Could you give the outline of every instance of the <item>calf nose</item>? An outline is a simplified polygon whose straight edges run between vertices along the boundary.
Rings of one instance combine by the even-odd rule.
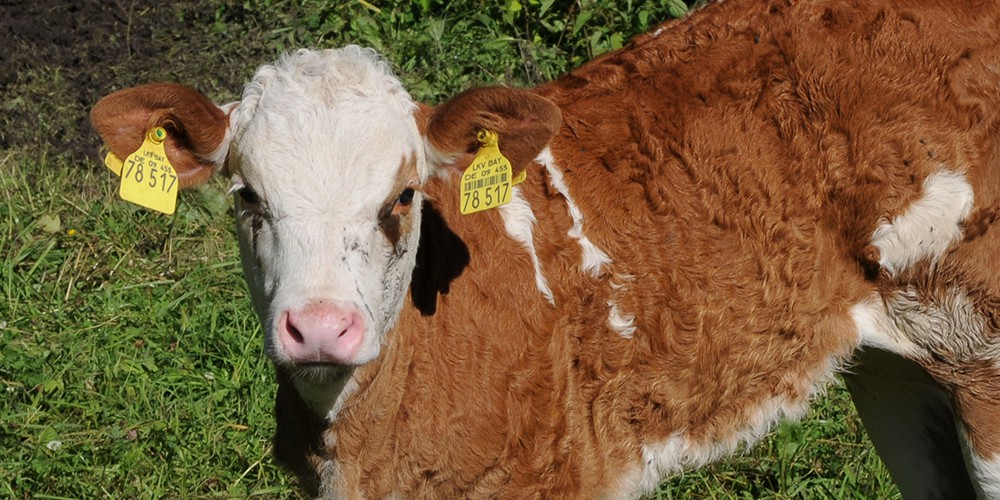
[[[323,302],[316,302],[299,309],[287,310],[282,316],[278,326],[279,340],[289,360],[295,363],[324,363],[351,364],[361,346],[364,335],[363,317],[355,307],[342,307]]]

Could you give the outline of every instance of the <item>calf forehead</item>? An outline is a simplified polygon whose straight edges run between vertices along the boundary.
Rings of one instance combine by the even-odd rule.
[[[341,50],[317,52],[300,51],[283,59],[274,65],[261,68],[246,89],[234,125],[235,170],[273,203],[281,204],[281,197],[294,196],[295,203],[313,207],[334,203],[342,209],[383,200],[399,187],[399,177],[416,176],[410,167],[421,160],[420,137],[413,114],[416,107],[399,82],[373,53],[349,47]]]
[[[328,205],[344,208],[381,201],[402,183],[398,178],[416,174],[405,168],[417,152],[406,141],[405,129],[389,123],[365,123],[367,116],[345,114],[332,110],[314,111],[310,114],[313,124],[305,123],[296,116],[289,120],[261,120],[252,124],[249,131],[237,145],[239,152],[239,174],[273,204],[295,200],[317,208]]]

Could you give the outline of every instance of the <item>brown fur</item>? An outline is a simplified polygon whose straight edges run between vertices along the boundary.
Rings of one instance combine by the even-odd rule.
[[[1000,231],[994,229],[957,248],[949,257],[945,264],[932,279],[913,279],[908,284],[918,289],[925,300],[932,302],[950,287],[965,291],[977,316],[982,320],[982,337],[976,338],[973,349],[935,350],[932,359],[923,363],[928,371],[953,394],[974,451],[983,457],[1000,456],[1000,358],[1000,274],[997,259],[1000,254]],[[1000,191],[1000,176],[994,166],[994,174],[989,184],[975,191],[984,194],[983,198],[990,198]]]
[[[277,453],[310,487],[347,497],[462,498],[541,498],[613,495],[642,468],[641,447],[679,435],[702,448],[744,437],[766,403],[777,400],[795,407],[821,386],[836,364],[848,361],[860,341],[849,309],[874,295],[910,290],[929,303],[957,290],[968,296],[987,327],[977,349],[962,358],[929,346],[917,361],[952,396],[975,452],[987,458],[1000,449],[997,435],[1000,393],[994,345],[1000,320],[1000,235],[994,225],[1000,204],[1000,5],[990,0],[813,0],[729,0],[707,6],[537,89],[475,89],[436,108],[421,107],[417,121],[436,150],[454,160],[451,173],[423,185],[428,203],[411,295],[379,358],[355,371],[357,387],[329,426],[317,425],[287,379],[279,379]],[[870,243],[874,229],[919,199],[927,176],[943,168],[966,174],[976,196],[967,237],[937,264],[923,263],[893,279],[878,271],[879,250]],[[498,210],[459,216],[457,172],[470,163],[479,129],[498,131],[501,150],[528,179],[519,187],[537,218],[533,244],[552,290],[554,306],[536,289],[534,268],[522,244],[509,238]],[[614,261],[595,277],[581,271],[581,246],[567,234],[573,223],[564,200],[534,157],[547,145],[585,219],[584,234]],[[633,338],[626,338],[608,326],[609,301],[636,318]],[[136,137],[117,137],[96,109],[94,120],[116,154],[138,145]],[[189,139],[196,151],[211,151],[212,140]],[[212,112],[189,119],[216,120]]]
[[[866,245],[879,220],[898,214],[919,195],[923,178],[942,167],[969,171],[976,191],[996,187],[997,78],[974,78],[997,64],[997,7],[991,2],[846,2],[731,1],[699,11],[534,91],[559,108],[563,124],[549,146],[586,219],[585,234],[615,262],[597,279],[579,272],[580,250],[566,234],[571,224],[564,199],[553,191],[542,169],[528,161],[547,141],[529,141],[513,162],[530,170],[523,192],[539,220],[534,242],[557,303],[552,308],[535,288],[532,267],[523,249],[505,234],[498,212],[459,217],[455,179],[436,181],[425,188],[449,226],[467,245],[472,260],[430,317],[407,305],[381,359],[358,370],[359,389],[329,428],[337,444],[322,453],[339,463],[343,492],[379,498],[397,491],[405,497],[560,497],[613,493],[620,475],[637,465],[639,448],[683,430],[694,442],[720,442],[743,427],[761,402],[778,394],[790,401],[803,401],[828,362],[849,356],[858,339],[846,311],[875,289],[861,265],[878,259]],[[435,110],[427,129],[432,145],[459,156],[473,151],[478,128],[506,128],[508,123],[465,94]],[[977,391],[958,392],[959,405],[972,426],[990,437],[972,439],[984,452],[993,449],[992,413],[978,410]],[[608,299],[636,315],[636,337],[626,340],[606,326]],[[971,389],[992,387],[993,373],[975,379],[937,374],[939,381]],[[536,100],[523,92],[500,107]],[[622,276],[633,276],[619,292],[608,285]],[[539,112],[554,125],[556,113]]]
[[[417,117],[432,146],[456,157],[451,167],[461,173],[471,162],[479,146],[477,135],[480,130],[500,131],[498,145],[512,164],[516,176],[547,145],[549,140],[557,131],[561,122],[559,109],[549,101],[528,91],[512,89],[482,88],[467,91],[433,110],[422,109]]]
[[[522,248],[506,236],[496,211],[468,217],[457,216],[457,187],[452,179],[426,186],[439,211],[468,247],[472,261],[428,318],[407,306],[381,360],[359,369],[359,390],[329,429],[338,445],[325,451],[339,462],[345,491],[378,498],[397,491],[405,497],[559,497],[613,493],[617,476],[637,464],[639,447],[683,430],[694,440],[714,442],[741,428],[759,403],[777,394],[794,401],[804,399],[825,362],[848,356],[857,340],[846,311],[874,289],[858,262],[878,221],[899,213],[920,194],[922,179],[938,168],[969,169],[976,193],[996,186],[997,78],[973,78],[997,62],[997,6],[989,2],[869,2],[836,0],[797,3],[729,0],[674,23],[537,90],[560,108],[563,124],[550,148],[586,218],[585,233],[615,261],[602,277],[590,278],[579,271],[580,249],[566,234],[571,224],[563,199],[552,191],[542,170],[526,161],[530,173],[523,190],[538,219],[535,244],[557,303],[551,308],[534,287],[532,268]],[[460,97],[436,111],[454,121],[445,134],[428,129],[432,144],[447,152],[466,153],[473,148],[476,128],[493,125],[474,117],[478,107]],[[636,337],[628,341],[605,326],[608,299],[636,315]],[[619,275],[635,276],[623,292],[613,292],[609,282]],[[985,417],[969,412],[974,427]],[[992,377],[968,386],[987,387]]]
[[[206,159],[221,143],[228,127],[228,117],[221,109],[194,89],[176,85],[155,83],[122,90],[104,98],[92,109],[91,122],[113,154],[123,159],[140,148],[148,131],[156,127],[164,127],[169,134],[165,145],[165,152],[177,172],[181,189],[203,183],[219,168]]]

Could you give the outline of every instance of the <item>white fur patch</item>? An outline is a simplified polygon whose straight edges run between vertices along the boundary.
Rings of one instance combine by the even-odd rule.
[[[995,454],[991,457],[985,458],[973,450],[965,426],[959,422],[958,431],[970,472],[973,485],[976,490],[978,498],[995,499],[1000,499],[1000,454]]]
[[[777,396],[764,400],[748,417],[743,427],[734,431],[717,442],[692,442],[682,430],[660,442],[643,444],[641,472],[622,479],[622,485],[629,483],[630,498],[651,494],[663,479],[692,468],[697,468],[731,454],[742,447],[749,447],[783,420],[799,420],[808,410],[808,401],[818,393],[823,391],[841,365],[840,358],[832,357],[810,379],[800,381],[803,398],[793,400]]]
[[[537,222],[529,203],[522,195],[519,186],[512,189],[511,202],[498,208],[504,221],[505,229],[509,236],[523,245],[528,252],[535,272],[536,286],[540,292],[551,304],[555,305],[554,298],[543,272],[533,241],[533,228]]]
[[[932,174],[924,180],[922,197],[907,207],[904,213],[894,218],[891,222],[884,221],[875,229],[870,243],[880,249],[879,265],[891,276],[895,276],[923,259],[938,260],[952,244],[962,238],[962,223],[969,215],[973,205],[974,193],[964,174],[943,170]]]
[[[636,330],[634,323],[635,319],[633,315],[623,315],[616,303],[612,301],[608,301],[609,311],[607,323],[610,327],[617,332],[624,338],[628,339],[632,338]]]
[[[635,498],[652,493],[664,479],[688,470],[701,467],[733,453],[742,447],[749,447],[767,433],[782,419],[797,419],[804,415],[806,408],[805,403],[791,404],[783,398],[773,398],[763,403],[743,429],[716,443],[699,443],[691,441],[682,433],[676,433],[662,442],[646,444],[642,448],[642,460],[643,468],[641,478],[635,485],[631,497]]]
[[[973,479],[973,483],[979,494],[980,498],[996,499],[1000,499],[1000,455],[995,455],[989,458],[982,458],[974,452],[970,452],[970,457]]]
[[[424,143],[425,155],[427,164],[431,166],[426,173],[420,171],[420,177],[422,181],[426,181],[429,177],[435,173],[442,177],[447,176],[448,169],[442,166],[454,164],[456,160],[456,156],[452,155],[448,155],[436,148],[425,138]]]
[[[1000,343],[990,339],[986,333],[985,318],[979,314],[965,293],[957,289],[952,289],[940,296],[930,297],[920,297],[913,288],[898,291],[884,297],[874,294],[868,299],[852,307],[851,315],[857,326],[862,345],[877,347],[913,359],[927,358],[932,353],[946,353],[958,360],[985,358],[1000,359]]]
[[[917,358],[921,357],[920,351],[897,326],[889,316],[882,298],[877,294],[873,294],[871,297],[857,304],[850,309],[849,313],[855,324],[862,345],[881,349],[901,355],[908,358]]]
[[[603,251],[591,242],[583,233],[583,214],[570,194],[562,173],[555,164],[554,158],[550,149],[546,146],[535,160],[544,165],[549,175],[550,183],[566,200],[573,224],[568,232],[569,236],[576,239],[582,250],[582,261],[581,268],[590,275],[596,277],[602,273],[603,267],[611,263],[611,258]]]

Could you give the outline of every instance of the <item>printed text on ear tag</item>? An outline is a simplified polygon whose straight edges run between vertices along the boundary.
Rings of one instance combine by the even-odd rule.
[[[510,202],[512,194],[512,170],[510,162],[499,152],[497,134],[491,131],[482,130],[477,137],[480,143],[480,148],[472,163],[463,174],[460,189],[460,212],[465,215],[501,206]]]
[[[163,144],[167,137],[166,131],[160,126],[149,131],[145,140],[139,149],[124,159],[121,169],[120,197],[123,199],[166,214],[171,214],[175,212],[178,189],[177,175],[167,158]]]

